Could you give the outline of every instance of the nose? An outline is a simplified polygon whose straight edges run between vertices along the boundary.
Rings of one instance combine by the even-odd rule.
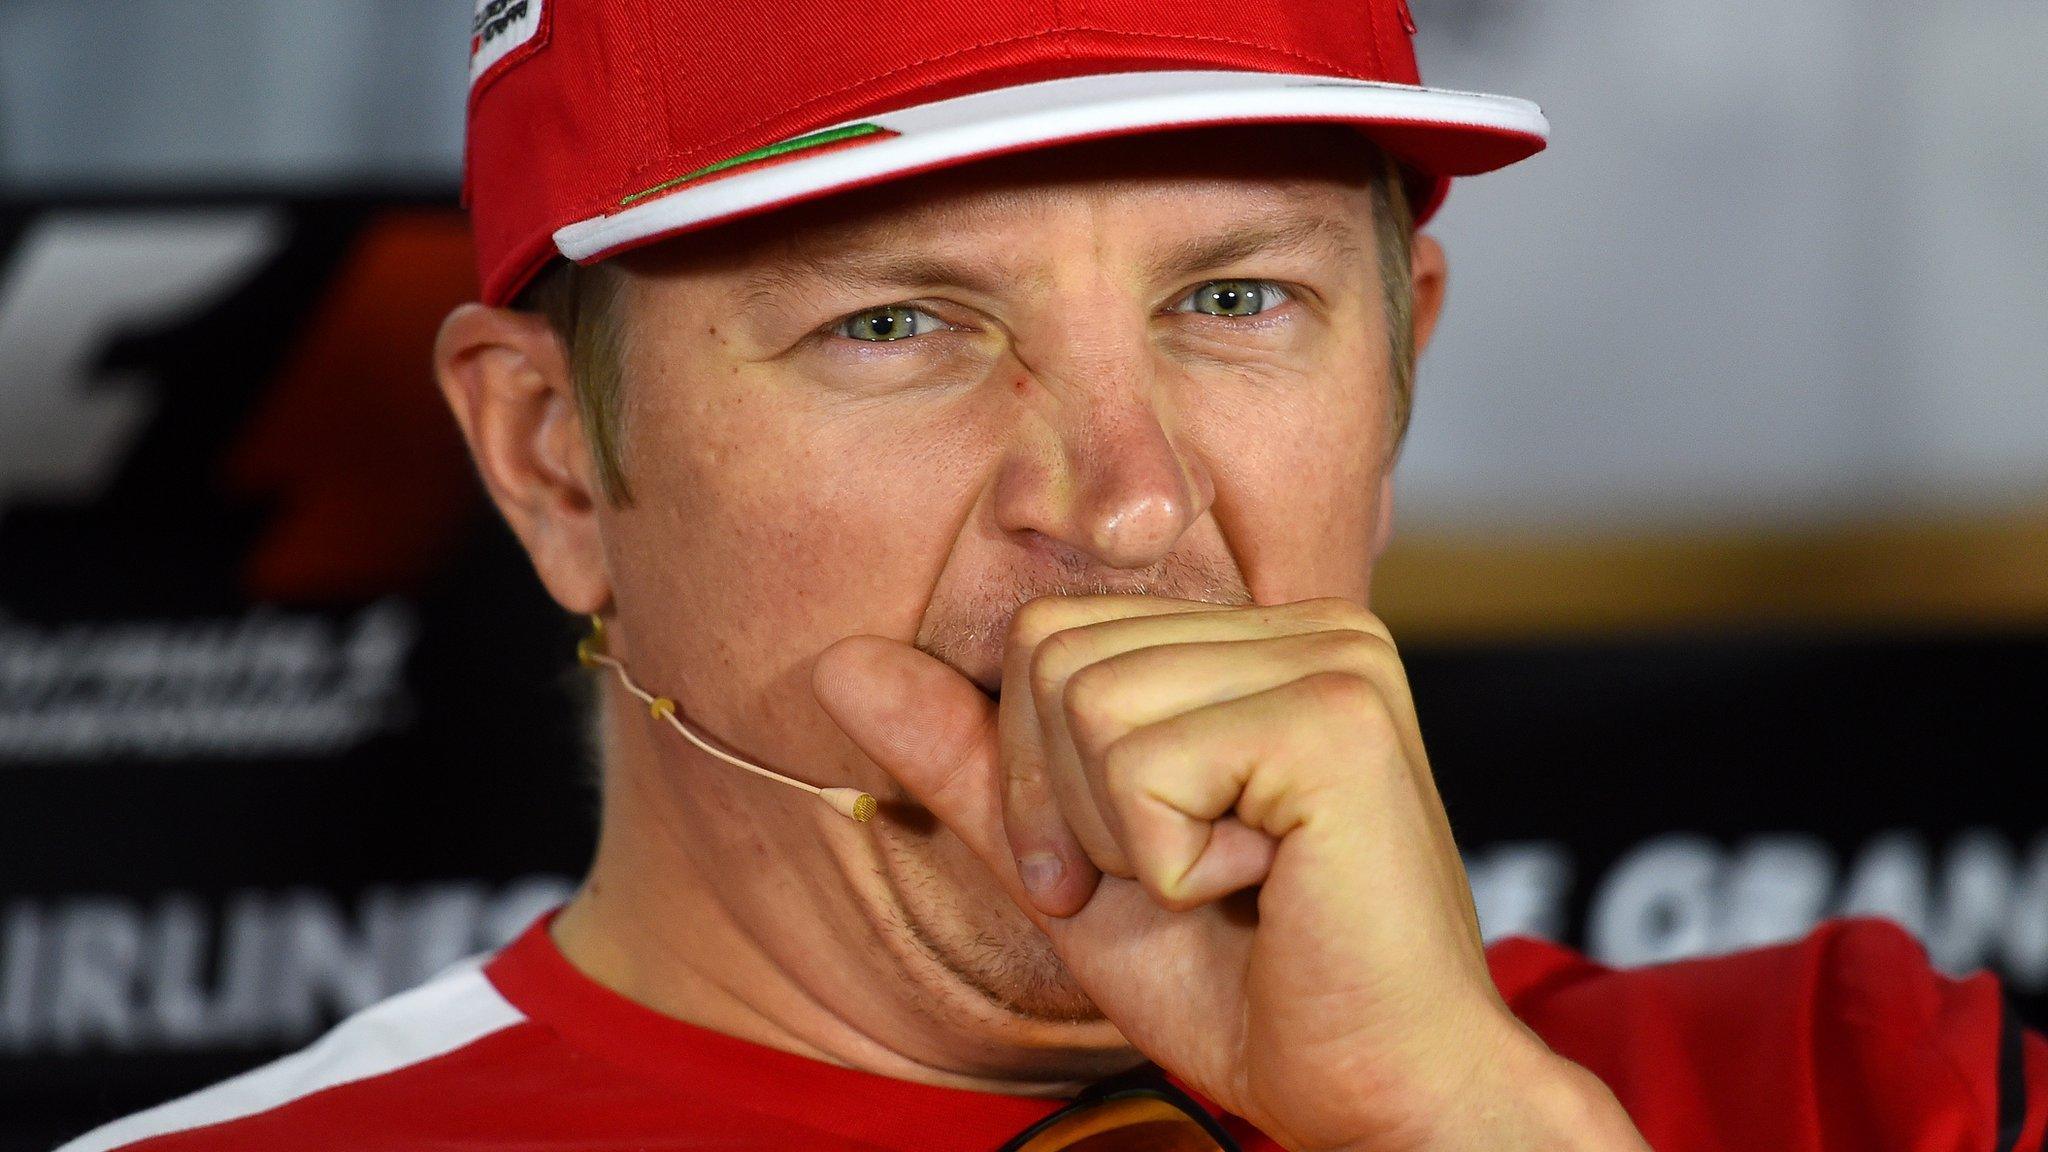
[[[995,505],[999,524],[1009,532],[1036,532],[1114,569],[1144,569],[1165,560],[1190,526],[1208,511],[1214,499],[1213,479],[1197,455],[1178,442],[1172,428],[1171,409],[1138,348],[1134,356],[1092,366],[1085,379],[1059,383],[1028,381],[1026,386],[1043,389],[1035,418],[1008,457],[998,481]]]

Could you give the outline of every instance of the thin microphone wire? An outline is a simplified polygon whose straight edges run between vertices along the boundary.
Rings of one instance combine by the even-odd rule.
[[[854,788],[823,788],[789,777],[720,750],[694,732],[677,717],[675,701],[649,692],[633,679],[624,662],[605,651],[605,633],[602,617],[592,614],[592,633],[578,641],[577,652],[579,663],[588,668],[607,667],[614,671],[625,690],[646,705],[651,716],[664,721],[693,746],[723,762],[765,778],[817,796],[839,813],[859,822],[867,822],[875,813],[878,804],[871,795]]]

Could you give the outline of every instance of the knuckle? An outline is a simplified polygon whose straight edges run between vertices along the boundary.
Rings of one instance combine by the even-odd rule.
[[[1178,913],[1191,911],[1202,906],[1207,901],[1192,893],[1184,891],[1176,879],[1155,868],[1147,873],[1139,880],[1156,903],[1168,912]]]
[[[1104,696],[1113,691],[1121,679],[1115,659],[1109,659],[1088,664],[1075,670],[1067,677],[1068,691],[1070,695]]]
[[[1366,677],[1348,672],[1325,671],[1306,677],[1299,683],[1317,706],[1367,725],[1392,725],[1392,714],[1377,686]]]
[[[930,788],[929,795],[942,797],[957,795],[979,782],[983,761],[976,754],[993,736],[994,718],[984,715],[967,724],[956,723],[942,724],[930,733],[922,744],[912,742],[907,744],[910,762],[948,765]]]
[[[1060,596],[1042,596],[1022,604],[1013,615],[1009,626],[1007,638],[1010,644],[1034,647],[1065,627],[1065,606]]]
[[[1142,729],[1117,738],[1104,749],[1101,758],[1103,786],[1114,804],[1122,806],[1132,805],[1145,795],[1146,781],[1158,754],[1158,741]]]
[[[1169,874],[1169,868],[1157,862],[1149,862],[1139,867],[1135,878],[1152,901],[1164,910],[1175,912],[1188,910],[1175,905],[1178,895],[1174,877]]]
[[[1296,608],[1310,622],[1336,628],[1354,628],[1361,617],[1366,615],[1365,610],[1356,602],[1340,597],[1322,597],[1301,602]]]
[[[1092,732],[1115,722],[1119,714],[1118,691],[1123,678],[1114,661],[1102,661],[1082,667],[1066,678],[1062,703],[1071,722]]]
[[[1352,673],[1339,671],[1321,671],[1303,678],[1300,682],[1301,689],[1318,702],[1342,708],[1363,707],[1370,696],[1374,695],[1373,686],[1363,677]]]
[[[1074,630],[1056,630],[1038,640],[1032,650],[1029,665],[1030,677],[1033,689],[1042,698],[1059,687],[1074,671],[1085,663],[1081,650],[1084,644]]]
[[[1107,801],[1126,831],[1125,845],[1132,861],[1134,878],[1161,904],[1174,897],[1192,861],[1182,856],[1186,846],[1178,830],[1193,819],[1158,793],[1157,787],[1171,767],[1172,740],[1161,740],[1152,731],[1140,730],[1120,738],[1107,747],[1101,759],[1101,781]]]
[[[1304,602],[1301,606],[1310,621],[1333,628],[1361,633],[1389,646],[1393,644],[1392,634],[1382,620],[1361,604],[1341,597],[1327,597]]]
[[[1304,638],[1308,659],[1317,667],[1346,670],[1365,675],[1382,667],[1390,654],[1385,644],[1368,634],[1349,629],[1341,629],[1313,633]]]

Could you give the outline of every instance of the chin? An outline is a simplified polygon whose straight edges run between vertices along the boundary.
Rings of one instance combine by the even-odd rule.
[[[1009,1014],[1036,1022],[1081,1024],[1100,1022],[1105,1018],[1035,927],[1018,911],[1005,914],[1015,922],[985,931],[951,933],[925,925],[913,913],[910,926],[922,949],[982,998]]]
[[[1105,1018],[1054,951],[1050,942],[1013,903],[986,869],[949,835],[919,842],[891,842],[885,850],[885,873],[900,906],[902,927],[917,949],[967,990],[1007,1015],[1040,1024],[1100,1024]]]

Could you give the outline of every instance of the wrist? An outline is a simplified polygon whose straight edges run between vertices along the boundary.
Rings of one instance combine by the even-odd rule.
[[[1552,1067],[1547,1082],[1527,1102],[1528,1135],[1524,1143],[1530,1149],[1571,1149],[1577,1152],[1647,1152],[1647,1145],[1608,1086],[1584,1067],[1544,1049]]]
[[[1472,1100],[1474,1108],[1463,1115],[1477,1122],[1452,1125],[1441,1140],[1430,1143],[1431,1152],[1500,1152],[1511,1149],[1583,1152],[1647,1152],[1647,1146],[1607,1085],[1582,1066],[1553,1052],[1536,1035],[1518,1026],[1522,1041],[1500,1065],[1484,1098]]]
[[[1592,1152],[1648,1152],[1648,1146],[1610,1089],[1587,1069],[1551,1051],[1540,1039],[1517,1024],[1515,1038],[1504,1045],[1484,1074],[1472,1076],[1458,1094],[1432,1110],[1433,1117],[1403,1140],[1384,1132],[1374,1139],[1339,1145],[1327,1152]]]

